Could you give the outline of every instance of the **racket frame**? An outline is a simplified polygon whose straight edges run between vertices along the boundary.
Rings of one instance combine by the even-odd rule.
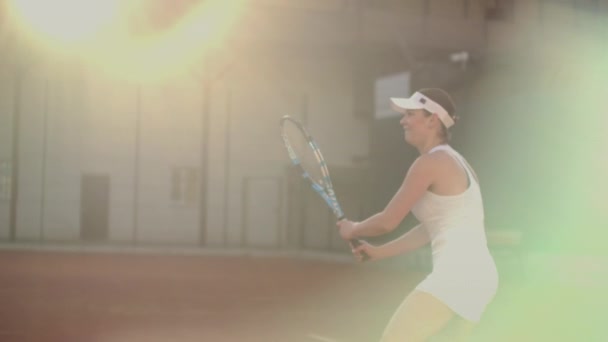
[[[308,179],[314,191],[322,197],[337,219],[339,221],[345,218],[344,212],[343,212],[335,194],[327,165],[316,142],[303,125],[297,120],[287,115],[282,117],[280,121],[282,138],[290,159],[293,165],[300,170],[302,177]],[[317,182],[313,179],[302,165],[298,157],[290,143],[284,128],[285,122],[290,122],[298,128],[306,139],[308,146],[313,152],[316,160],[321,171],[322,176],[321,183]],[[351,238],[350,243],[353,248],[361,244],[359,241]],[[363,260],[367,260],[367,256],[363,254]]]

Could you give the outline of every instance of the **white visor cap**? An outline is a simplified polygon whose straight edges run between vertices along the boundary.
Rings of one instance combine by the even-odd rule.
[[[432,113],[437,115],[446,128],[450,128],[455,123],[453,119],[443,107],[426,96],[416,91],[410,98],[391,98],[391,105],[393,110],[405,114],[406,110],[424,109]]]

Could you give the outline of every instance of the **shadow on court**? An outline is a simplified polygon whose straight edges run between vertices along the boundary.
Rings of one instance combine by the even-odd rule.
[[[111,254],[5,251],[0,256],[0,341],[85,341],[100,342],[145,341],[321,341],[377,341],[387,321],[404,296],[421,280],[424,274],[348,263],[328,262],[287,258],[259,257],[163,256],[148,254]],[[604,341],[599,330],[603,317],[598,310],[590,316],[598,302],[591,291],[572,288],[547,287],[515,280],[503,282],[501,290],[475,334],[475,341]]]

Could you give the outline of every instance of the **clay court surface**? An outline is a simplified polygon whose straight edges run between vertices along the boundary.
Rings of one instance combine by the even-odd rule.
[[[165,255],[150,253],[110,253],[4,250],[0,255],[0,341],[83,341],[101,342],[146,341],[336,341],[377,341],[387,320],[401,300],[425,274],[400,268],[357,265],[349,262],[287,257],[256,256]],[[499,293],[476,332],[474,341],[608,341],[599,328],[607,322],[605,315],[593,314],[603,291],[525,281],[513,275],[504,276]]]

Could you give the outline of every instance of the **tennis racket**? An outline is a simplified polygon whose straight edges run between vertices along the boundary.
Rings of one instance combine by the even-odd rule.
[[[308,179],[314,191],[320,195],[331,210],[338,220],[342,220],[345,216],[337,199],[335,194],[326,163],[317,144],[302,124],[298,121],[288,116],[283,116],[280,122],[282,138],[292,164],[300,170],[303,178]],[[361,244],[359,240],[351,239],[350,243],[353,248]],[[362,255],[363,261],[370,258],[366,255]]]

